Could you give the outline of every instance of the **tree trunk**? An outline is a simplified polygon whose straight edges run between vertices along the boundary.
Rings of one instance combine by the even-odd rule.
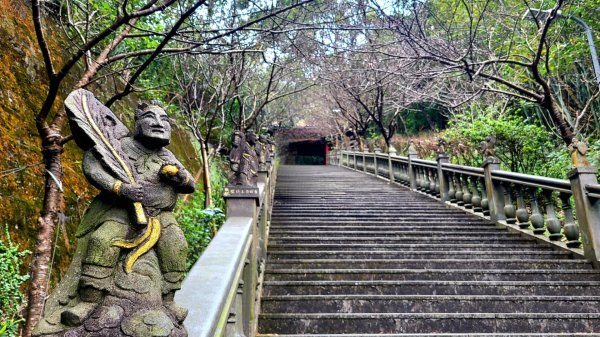
[[[567,146],[571,144],[572,140],[576,135],[572,128],[562,114],[561,109],[552,97],[546,96],[544,100],[541,105],[548,110],[553,121],[557,127],[559,131],[561,137]]]
[[[210,177],[210,167],[208,157],[208,151],[206,143],[202,142],[201,145],[201,154],[203,165],[203,175],[202,173],[203,181],[203,187],[205,198],[205,208],[209,208],[213,207],[212,192]]]
[[[63,146],[60,142],[60,139],[56,137],[49,141],[46,136],[43,146],[42,152],[47,173],[44,196],[43,208],[40,216],[37,221],[38,227],[37,241],[32,260],[30,271],[31,278],[28,295],[28,310],[22,336],[25,337],[30,337],[33,329],[42,316],[48,289],[48,277],[49,271],[52,267],[50,263],[54,243],[55,231],[61,209],[62,192],[57,183],[61,181],[62,175],[62,170],[61,155],[63,151]]]

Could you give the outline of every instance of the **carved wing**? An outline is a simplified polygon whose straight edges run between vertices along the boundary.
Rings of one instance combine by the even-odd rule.
[[[130,164],[124,155],[121,146],[121,139],[127,135],[128,131],[124,124],[105,106],[95,98],[91,92],[83,89],[78,89],[70,94],[65,101],[65,105],[72,132],[77,143],[83,150],[95,150],[99,158],[115,175],[119,180],[133,184],[136,180]],[[148,224],[141,202],[133,203],[138,224]]]
[[[84,89],[79,89],[70,93],[65,102],[66,109],[71,129],[75,140],[79,147],[86,151],[92,149],[97,153],[99,159],[114,173],[116,178],[126,182],[131,182],[132,175],[130,166],[121,148],[121,138],[125,137],[128,133],[127,127],[115,116],[113,112],[96,99],[92,93]]]

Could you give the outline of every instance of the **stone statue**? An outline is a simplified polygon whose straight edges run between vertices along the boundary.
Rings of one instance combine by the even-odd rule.
[[[272,162],[275,157],[276,153],[276,148],[275,143],[271,138],[267,138],[267,142],[269,146],[269,156],[267,159],[267,161]]]
[[[586,143],[577,139],[578,138],[574,137],[568,147],[571,158],[573,168],[580,167],[586,167],[591,166],[590,162],[586,158],[588,148]]]
[[[255,150],[251,143],[255,145],[256,137],[253,133],[249,133],[249,142],[243,132],[239,131],[235,131],[232,136],[233,138],[232,143],[233,147],[229,156],[232,172],[229,178],[229,185],[256,186],[257,184],[258,170],[258,158]]]
[[[187,242],[172,213],[179,193],[192,193],[196,186],[191,175],[165,146],[170,143],[171,127],[164,109],[156,102],[141,102],[135,111],[135,124],[133,134],[129,135],[127,129],[110,110],[97,100],[91,92],[81,89],[70,94],[65,102],[74,139],[85,152],[83,160],[83,171],[90,183],[100,190],[100,194],[93,200],[82,219],[77,232],[78,246],[70,268],[46,303],[44,316],[34,331],[34,336],[116,336],[188,336],[182,323],[188,311],[174,303],[174,294],[180,287],[185,271]]]
[[[446,154],[446,150],[447,142],[442,138],[438,138],[438,142],[437,144],[438,150],[437,148],[438,155],[444,155]]]
[[[496,142],[496,137],[495,135],[491,135],[486,138],[486,140],[481,142],[481,149],[484,157],[486,161],[497,162],[499,161],[497,157],[495,155],[494,146]]]
[[[418,154],[418,153],[415,146],[414,142],[415,141],[411,139],[409,142],[408,153],[410,155],[414,156]]]
[[[266,169],[267,158],[270,156],[269,151],[270,146],[268,144],[266,138],[266,136],[262,135],[260,135],[255,145],[255,148],[258,159],[259,165],[259,170],[263,171],[267,170]]]

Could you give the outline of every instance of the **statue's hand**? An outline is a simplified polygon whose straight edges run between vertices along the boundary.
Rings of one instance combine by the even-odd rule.
[[[182,184],[185,179],[185,175],[184,171],[178,163],[172,162],[165,162],[161,167],[159,174],[164,179],[178,185]]]
[[[129,200],[133,202],[141,202],[143,199],[143,190],[142,186],[136,184],[132,184],[124,183],[123,184],[121,188],[120,195]]]

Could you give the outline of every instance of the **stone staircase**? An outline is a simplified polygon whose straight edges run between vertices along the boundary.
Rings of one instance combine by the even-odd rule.
[[[457,209],[448,208],[440,202],[402,187],[392,186],[383,180],[336,166],[282,166],[279,171],[270,231],[258,330],[260,336],[365,336],[600,336],[600,272],[589,263],[566,252],[498,227],[487,221]]]

